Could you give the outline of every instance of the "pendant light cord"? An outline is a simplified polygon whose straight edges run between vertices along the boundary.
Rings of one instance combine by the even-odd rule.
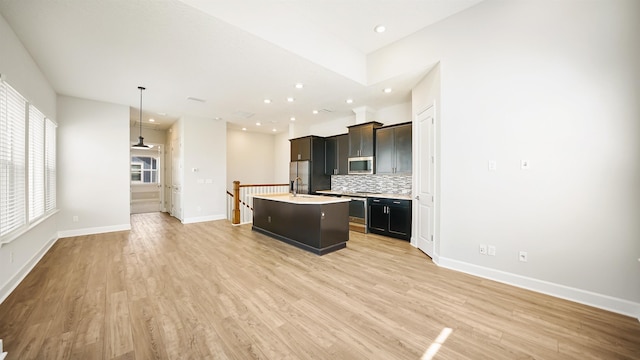
[[[139,135],[141,138],[142,134],[142,99],[143,95],[142,94],[145,89],[145,88],[141,86],[137,87],[140,89],[140,111],[139,124],[140,130]]]

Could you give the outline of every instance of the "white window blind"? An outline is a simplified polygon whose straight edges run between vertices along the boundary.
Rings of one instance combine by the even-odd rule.
[[[46,196],[45,203],[45,212],[53,211],[56,207],[56,131],[57,125],[51,120],[47,118],[46,120],[45,137],[45,153],[46,165],[45,182],[46,186],[45,191]]]
[[[29,175],[28,179],[29,185],[29,191],[28,195],[29,201],[29,222],[30,222],[44,215],[45,203],[45,117],[39,110],[30,104],[28,113],[29,123],[28,131],[29,133]]]
[[[25,141],[26,107],[26,101],[16,90],[0,80],[0,236],[10,233],[26,224],[26,145]]]

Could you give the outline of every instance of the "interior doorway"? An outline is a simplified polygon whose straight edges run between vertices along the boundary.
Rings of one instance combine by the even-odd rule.
[[[133,214],[153,212],[159,212],[163,210],[164,196],[163,185],[164,187],[164,177],[162,176],[163,162],[163,146],[155,144],[148,149],[132,149],[130,156],[130,213]]]

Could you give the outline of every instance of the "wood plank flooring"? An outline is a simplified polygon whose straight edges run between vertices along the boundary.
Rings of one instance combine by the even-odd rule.
[[[439,349],[432,359],[640,359],[640,324],[638,320],[434,266],[426,256],[404,241],[353,232],[346,248],[320,257],[251,231],[250,224],[233,228],[227,220],[185,225],[162,213],[132,215],[132,231],[60,239],[16,290],[0,306],[0,335],[10,359],[429,359],[427,348]],[[437,338],[446,327],[453,330],[446,340]]]

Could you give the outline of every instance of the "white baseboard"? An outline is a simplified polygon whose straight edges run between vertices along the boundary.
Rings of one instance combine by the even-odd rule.
[[[450,269],[526,289],[598,308],[633,317],[640,319],[640,303],[630,301],[592,292],[519,275],[442,257],[439,257],[437,263],[434,258],[434,262],[438,265]]]
[[[197,217],[186,218],[181,222],[184,224],[196,223],[203,222],[221,220],[226,220],[228,216],[224,215],[213,215],[209,216],[205,216]]]
[[[4,352],[3,349],[3,343],[1,338],[0,340],[0,360],[2,360],[6,358],[7,354],[7,352]]]
[[[55,243],[58,239],[57,237],[53,237],[44,244],[41,249],[32,256],[31,259],[24,264],[15,275],[10,278],[0,289],[0,303],[4,302],[6,299],[24,279],[33,269],[36,265],[48,251]]]
[[[68,230],[58,231],[58,238],[64,238],[78,236],[97,234],[102,233],[106,233],[120,231],[124,231],[131,230],[131,224],[123,224],[119,225],[116,225],[100,227],[87,228]]]

